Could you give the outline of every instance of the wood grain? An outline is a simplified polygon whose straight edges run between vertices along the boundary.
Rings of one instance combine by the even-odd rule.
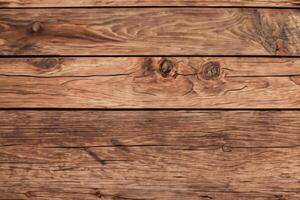
[[[106,112],[84,111],[0,111],[0,130],[0,185],[1,199],[108,199],[117,200],[132,199],[198,199],[205,200],[209,199],[274,200],[284,199],[295,200],[299,199],[300,191],[300,113],[296,111],[224,111],[122,111],[110,111]]]
[[[63,0],[65,1],[57,0],[0,0],[0,7],[4,8],[9,7],[78,7],[111,6],[134,6],[132,7],[141,6],[207,6],[211,7],[222,6],[250,6],[257,7],[255,6],[264,7],[300,7],[300,2],[297,0],[216,0],[218,1],[210,0],[100,0],[86,0],[82,1],[74,0]]]
[[[259,9],[251,8],[245,9],[233,8],[127,8],[100,8],[96,9],[2,9],[0,13],[0,55],[266,55],[275,55],[300,56],[300,12],[296,9]]]
[[[0,107],[5,108],[139,108],[300,108],[300,58],[258,58],[186,57],[132,57],[66,58],[56,58],[6,58],[0,60]]]

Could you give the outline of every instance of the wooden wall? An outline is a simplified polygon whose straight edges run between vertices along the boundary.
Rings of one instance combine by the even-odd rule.
[[[300,200],[300,0],[294,0],[80,0],[0,0],[0,200],[61,200],[65,199],[112,200]]]

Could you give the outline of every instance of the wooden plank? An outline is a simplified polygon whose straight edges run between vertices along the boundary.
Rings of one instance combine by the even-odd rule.
[[[0,41],[0,55],[274,55],[300,56],[300,12],[295,9],[271,9],[207,8],[135,8],[101,9],[2,9],[0,15],[1,22]]]
[[[6,0],[0,0],[0,7],[4,8],[11,7],[87,7],[102,6],[106,7],[115,6],[134,6],[132,7],[141,6],[207,6],[211,7],[224,6],[230,6],[265,7],[300,7],[300,2],[297,0],[216,0],[218,1],[210,0],[100,0],[86,0],[82,1],[72,0],[67,0],[63,1],[59,0]]]
[[[209,111],[116,111],[110,112],[80,111],[0,111],[0,146],[0,185],[1,199],[119,199],[204,199],[239,199],[244,200],[253,199],[262,200],[269,199],[276,200],[281,199],[298,200],[300,193],[300,112],[294,111]]]
[[[199,57],[115,57],[85,58],[61,58],[4,58],[0,60],[0,108],[7,108],[143,108],[300,108],[300,58],[245,58]]]

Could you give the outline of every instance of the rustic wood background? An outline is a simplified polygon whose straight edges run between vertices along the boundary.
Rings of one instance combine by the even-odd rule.
[[[0,0],[0,200],[61,200],[66,199],[113,200],[300,200],[300,0],[79,0]]]

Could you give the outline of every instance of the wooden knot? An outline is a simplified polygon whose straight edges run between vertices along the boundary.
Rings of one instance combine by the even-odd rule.
[[[59,69],[61,64],[61,63],[60,59],[56,58],[37,58],[35,59],[28,59],[28,62],[37,68],[37,70],[44,71],[51,71],[55,69]]]
[[[99,191],[98,190],[95,194],[96,197],[101,198],[103,197],[102,193]]]
[[[222,144],[222,148],[221,146],[223,152],[232,152],[232,150],[230,146],[226,146],[225,143],[223,146]]]
[[[55,58],[50,58],[46,59],[42,59],[39,64],[39,67],[44,69],[48,69],[56,67],[59,63],[59,60]]]
[[[160,71],[161,75],[165,78],[169,75],[173,68],[173,64],[172,62],[168,60],[164,60],[160,65]]]
[[[214,79],[220,76],[220,64],[217,62],[208,62],[203,65],[202,72],[202,77],[207,80]]]
[[[40,22],[34,22],[31,27],[31,32],[36,33],[40,32],[42,30],[42,26]]]
[[[147,76],[152,75],[154,71],[155,71],[153,66],[153,62],[151,58],[145,58],[142,65],[143,76]]]

